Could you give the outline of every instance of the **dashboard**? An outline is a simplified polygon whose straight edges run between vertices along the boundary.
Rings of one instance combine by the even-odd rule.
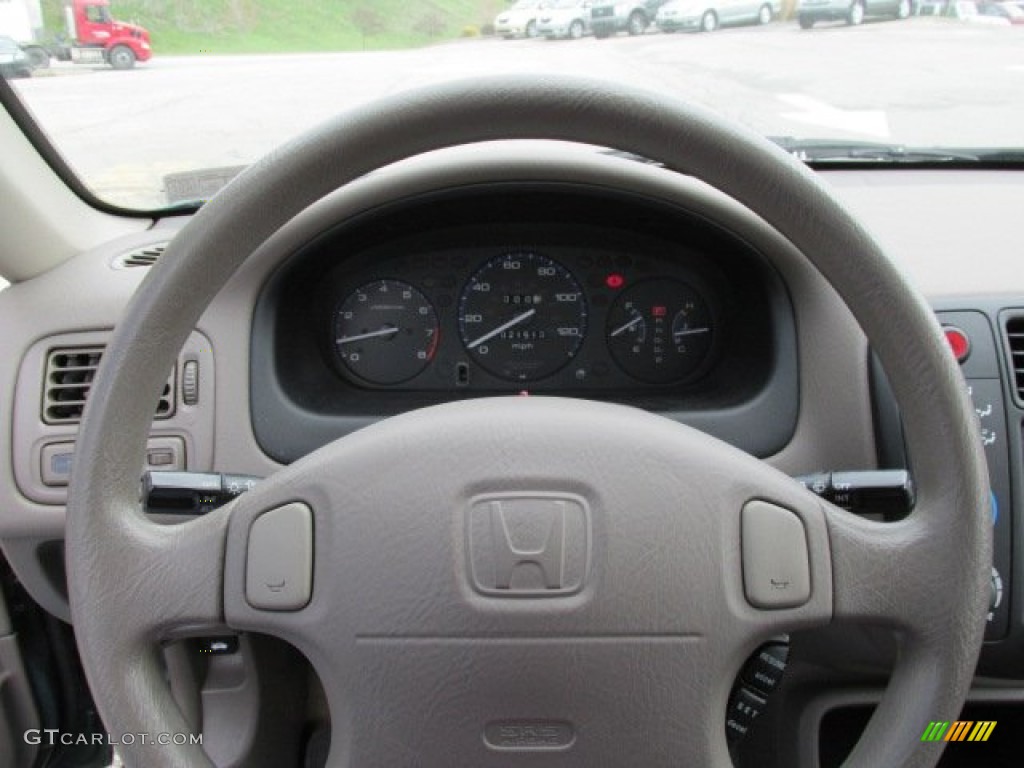
[[[478,154],[433,164],[427,160],[367,177],[303,214],[250,258],[204,315],[168,377],[168,404],[150,432],[156,458],[173,446],[182,469],[268,475],[323,445],[392,414],[461,398],[553,394],[619,402],[661,414],[711,433],[789,474],[905,465],[899,423],[857,324],[828,285],[769,226],[691,180],[634,162],[588,155],[582,159],[515,157],[481,165]],[[1024,289],[1013,219],[1024,181],[1010,173],[868,171],[821,174],[930,298],[941,322],[964,330],[973,346],[963,368],[982,421],[997,507],[995,560],[999,592],[980,669],[981,674],[1020,678],[1024,644],[1019,509],[1024,492],[1024,392],[1017,392],[1008,323],[1024,316]],[[124,268],[125,256],[158,247],[177,234],[186,219],[169,218],[142,232],[118,237],[0,295],[0,358],[19,362],[0,371],[2,389],[11,400],[11,438],[0,445],[6,480],[0,487],[0,527],[6,556],[35,599],[53,613],[68,617],[62,567],[65,486],[43,479],[47,446],[72,446],[78,423],[45,421],[48,363],[60,350],[102,350],[117,318],[147,270]],[[764,715],[778,741],[751,740],[750,749],[778,755],[776,765],[826,766],[825,749],[797,737],[799,719],[826,744],[840,741],[834,715],[874,704],[894,648],[878,634],[823,634],[794,638],[792,679]],[[1024,699],[1012,682],[988,687],[982,679],[972,701],[1000,704],[1000,712],[975,718],[1009,720],[1010,702]]]

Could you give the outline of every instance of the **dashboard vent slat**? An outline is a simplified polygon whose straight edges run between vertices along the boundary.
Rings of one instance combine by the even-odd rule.
[[[163,254],[169,244],[165,242],[142,247],[121,255],[114,259],[112,266],[116,269],[122,269],[136,267],[149,267],[156,263]]]
[[[53,349],[48,353],[44,381],[42,411],[43,421],[48,424],[76,424],[80,422],[85,403],[104,351],[104,346]],[[158,404],[155,419],[166,419],[173,415],[175,399],[174,395],[175,375],[172,371]]]
[[[1011,356],[1010,365],[1012,370],[1014,390],[1019,402],[1024,402],[1024,314],[1007,317],[1004,326],[1004,331]]]

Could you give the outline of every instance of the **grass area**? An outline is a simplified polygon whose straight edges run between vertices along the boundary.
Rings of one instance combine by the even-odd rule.
[[[113,17],[123,21],[134,21],[149,30],[156,55],[214,53],[265,53],[392,49],[414,47],[457,37],[486,33],[497,12],[508,6],[508,0],[111,0]],[[41,0],[49,30],[62,30],[62,0]]]

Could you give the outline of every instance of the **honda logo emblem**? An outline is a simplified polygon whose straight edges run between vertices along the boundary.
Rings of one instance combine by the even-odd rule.
[[[481,495],[470,502],[467,523],[470,576],[477,591],[491,596],[537,597],[566,595],[578,592],[583,586],[589,562],[590,532],[589,512],[584,500],[576,495],[539,493]]]

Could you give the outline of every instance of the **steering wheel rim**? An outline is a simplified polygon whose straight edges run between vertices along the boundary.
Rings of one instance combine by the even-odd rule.
[[[137,479],[154,405],[173,359],[208,304],[250,253],[292,217],[327,194],[377,168],[436,149],[499,139],[553,139],[615,147],[663,162],[668,168],[695,176],[747,206],[797,246],[847,303],[888,372],[899,405],[919,493],[918,508],[907,520],[884,527],[825,509],[832,616],[898,628],[902,651],[889,686],[848,765],[934,766],[941,751],[919,741],[921,729],[932,719],[955,719],[965,698],[982,641],[991,550],[987,479],[966,390],[931,312],[873,241],[805,166],[760,137],[702,109],[654,94],[584,79],[487,78],[429,88],[389,98],[337,118],[276,151],[246,171],[200,211],[174,241],[137,291],[109,344],[82,422],[68,507],[67,560],[72,613],[86,671],[105,722],[124,733],[188,731],[160,675],[155,643],[162,638],[225,624],[235,577],[225,571],[232,507],[182,526],[159,527],[139,513]],[[197,746],[136,744],[123,748],[126,760],[156,767],[210,765]],[[893,553],[905,554],[926,576],[913,573]]]

